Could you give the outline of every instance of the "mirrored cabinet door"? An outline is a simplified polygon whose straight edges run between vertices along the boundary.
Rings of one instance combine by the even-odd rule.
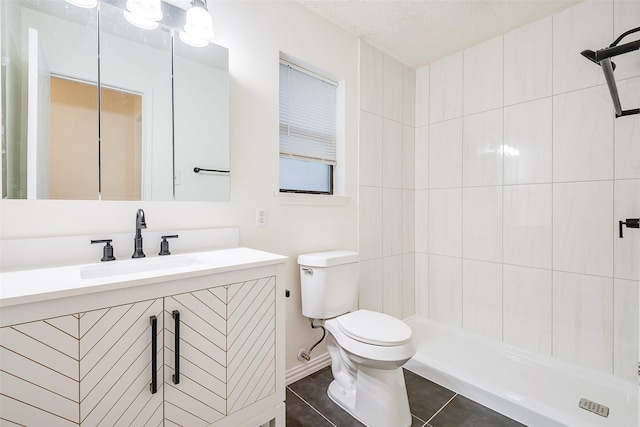
[[[3,143],[3,198],[51,199],[98,199],[98,73],[97,10],[74,7],[63,1],[5,0],[0,3],[2,19],[2,72],[3,112],[5,132]]]
[[[100,3],[100,79],[101,83],[100,102],[100,150],[101,196],[103,200],[173,200],[172,76],[172,40],[170,31],[163,28],[148,30],[131,25],[124,17],[122,10],[106,3]]]

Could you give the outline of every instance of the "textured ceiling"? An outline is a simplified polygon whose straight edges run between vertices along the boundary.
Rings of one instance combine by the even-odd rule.
[[[582,0],[425,0],[418,1],[396,0],[298,0],[300,4],[319,14],[410,67],[416,68],[549,15],[581,2]]]

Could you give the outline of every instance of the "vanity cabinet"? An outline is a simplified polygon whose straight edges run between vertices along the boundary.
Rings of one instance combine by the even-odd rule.
[[[260,425],[273,418],[260,419],[260,413],[277,413],[272,408],[283,401],[284,386],[277,373],[281,371],[276,362],[280,346],[277,325],[276,275],[272,275],[144,300],[7,326],[0,327],[0,426],[56,426],[212,426]],[[157,389],[152,393],[154,373]]]

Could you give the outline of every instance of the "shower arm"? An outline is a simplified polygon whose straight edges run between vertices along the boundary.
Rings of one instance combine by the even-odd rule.
[[[640,49],[640,40],[638,40],[620,45],[616,45],[626,36],[636,32],[640,32],[640,26],[626,32],[616,39],[609,47],[601,49],[595,52],[588,50],[583,51],[581,54],[593,62],[601,66],[605,77],[614,106],[616,114],[616,118],[629,115],[640,114],[640,109],[622,110],[615,80],[613,73],[616,65],[611,62],[611,58],[613,57]]]

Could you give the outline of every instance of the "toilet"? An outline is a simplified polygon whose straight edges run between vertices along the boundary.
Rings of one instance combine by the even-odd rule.
[[[412,423],[402,367],[417,351],[410,328],[401,320],[385,314],[367,310],[352,310],[357,300],[358,280],[358,253],[350,251],[332,251],[299,255],[298,260],[301,278],[302,314],[308,318],[324,320],[324,326],[328,332],[327,343],[334,378],[328,389],[328,395],[337,404],[368,427],[408,427]]]

